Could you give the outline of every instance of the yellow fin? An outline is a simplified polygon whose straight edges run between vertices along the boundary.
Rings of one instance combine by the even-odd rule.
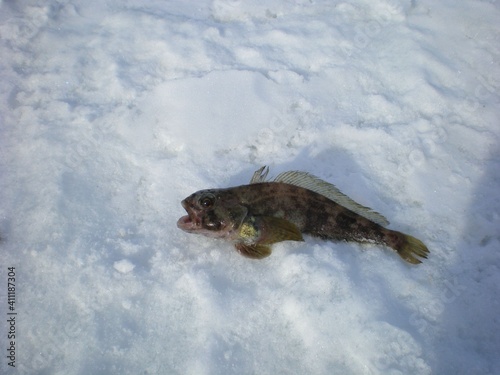
[[[259,242],[265,244],[272,244],[278,242],[289,240],[294,241],[303,241],[302,233],[297,227],[297,226],[290,222],[285,219],[276,217],[267,217],[261,217],[260,219],[263,226],[263,234]]]
[[[419,264],[423,262],[415,257],[417,256],[426,259],[429,252],[428,248],[423,244],[423,242],[412,236],[408,235],[404,235],[405,237],[405,243],[400,249],[396,250],[400,257],[406,261],[413,264]]]
[[[267,257],[271,254],[271,249],[269,246],[256,244],[257,245],[249,245],[242,243],[236,243],[235,246],[239,253],[244,256],[249,258],[256,259],[261,259]]]

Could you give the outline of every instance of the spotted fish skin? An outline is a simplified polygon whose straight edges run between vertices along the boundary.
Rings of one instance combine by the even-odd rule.
[[[350,241],[385,245],[395,250],[405,261],[415,264],[422,263],[419,258],[427,258],[428,248],[419,240],[411,236],[385,228],[387,221],[383,216],[351,200],[332,185],[304,172],[287,172],[278,176],[274,181],[264,181],[268,171],[261,168],[254,175],[250,184],[224,189],[210,189],[198,191],[181,202],[188,214],[178,220],[178,227],[188,232],[201,234],[212,237],[225,238],[233,241],[237,250],[247,257],[259,259],[271,254],[270,244],[286,240],[303,241],[302,234],[334,241]]]

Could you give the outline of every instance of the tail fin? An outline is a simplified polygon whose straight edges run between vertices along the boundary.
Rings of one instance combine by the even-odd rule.
[[[423,262],[417,257],[426,259],[429,252],[428,248],[424,244],[423,242],[412,236],[399,232],[389,230],[389,233],[386,234],[386,240],[387,245],[394,249],[398,253],[401,258],[410,263],[415,264],[419,264]]]

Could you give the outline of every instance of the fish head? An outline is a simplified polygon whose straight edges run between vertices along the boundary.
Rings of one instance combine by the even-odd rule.
[[[230,237],[235,234],[235,230],[240,226],[247,213],[247,208],[241,205],[238,201],[231,193],[216,189],[208,189],[199,191],[182,200],[181,204],[188,214],[180,218],[177,223],[178,228],[190,233],[195,233],[204,235],[210,237],[219,238]]]

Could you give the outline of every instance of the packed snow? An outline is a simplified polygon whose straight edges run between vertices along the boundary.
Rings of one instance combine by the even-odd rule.
[[[4,0],[0,2],[0,254],[1,374],[498,374],[500,363],[500,99],[500,4],[493,0],[298,0],[128,1]],[[304,170],[333,183],[352,199],[385,215],[391,223],[388,227],[414,235],[428,245],[431,257],[418,267],[404,263],[395,253],[381,246],[326,242],[308,237],[306,241],[275,244],[272,256],[258,261],[241,257],[228,242],[181,232],[175,222],[185,213],[179,201],[199,189],[247,184],[254,170],[269,164],[272,176],[287,170]],[[15,303],[8,293],[7,280],[12,266],[15,274]],[[8,339],[11,316],[15,316],[15,339]],[[8,356],[14,340],[14,360]]]

